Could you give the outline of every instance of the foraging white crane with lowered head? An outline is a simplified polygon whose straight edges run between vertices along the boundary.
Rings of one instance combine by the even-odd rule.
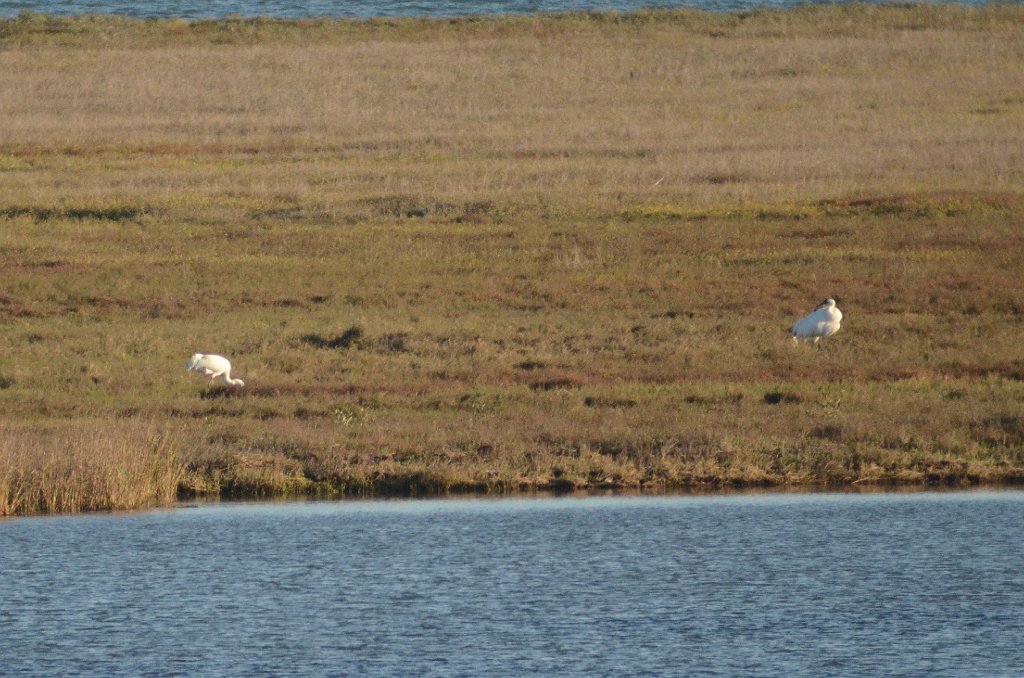
[[[813,312],[797,321],[793,326],[791,331],[794,342],[813,340],[816,347],[820,348],[819,341],[836,333],[840,328],[842,314],[836,305],[836,301],[832,298],[828,298],[819,304]]]
[[[240,387],[244,386],[244,382],[240,379],[232,379],[230,375],[231,365],[229,360],[220,355],[195,353],[191,358],[186,367],[186,371],[196,371],[202,373],[211,377],[211,385],[217,377],[223,375],[225,381],[228,385]]]

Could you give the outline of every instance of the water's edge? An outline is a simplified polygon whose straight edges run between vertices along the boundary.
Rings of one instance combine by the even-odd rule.
[[[463,491],[416,493],[370,493],[335,495],[309,493],[193,495],[180,497],[172,503],[161,503],[134,509],[69,512],[40,512],[0,515],[0,524],[6,520],[63,516],[99,515],[129,516],[164,510],[190,509],[213,506],[273,505],[319,503],[413,502],[475,500],[484,501],[519,500],[657,498],[702,498],[843,495],[869,495],[974,494],[1024,491],[1024,483],[1019,482],[968,484],[882,483],[757,485],[703,486],[663,488],[610,487],[575,489],[535,489],[498,492],[478,491]]]
[[[443,19],[460,17],[526,15],[572,12],[632,12],[666,9],[694,9],[716,12],[735,12],[765,9],[784,9],[808,5],[851,4],[854,0],[553,0],[421,0],[417,2],[406,0],[358,0],[342,3],[319,0],[296,3],[285,0],[252,0],[240,3],[221,0],[198,2],[182,2],[175,0],[148,0],[136,3],[125,3],[112,0],[61,0],[54,2],[47,0],[0,1],[0,17],[14,17],[27,13],[60,16],[73,16],[86,14],[113,15],[147,19],[169,19],[173,18],[206,20],[230,17],[288,19],[317,18],[436,18]],[[969,6],[984,6],[988,0],[936,0],[935,4],[955,4]],[[867,4],[888,4],[888,0],[857,0]]]

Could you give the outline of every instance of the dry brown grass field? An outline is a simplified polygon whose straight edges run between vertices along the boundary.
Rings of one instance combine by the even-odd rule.
[[[392,494],[560,489],[1018,482],[1024,479],[1024,6],[852,6],[729,14],[685,11],[422,21],[144,21],[28,15],[0,22],[0,514],[135,508],[194,494],[229,496]],[[844,328],[818,350],[789,341],[788,326],[829,294],[839,298]],[[246,387],[229,391],[183,369],[195,351],[227,354]]]

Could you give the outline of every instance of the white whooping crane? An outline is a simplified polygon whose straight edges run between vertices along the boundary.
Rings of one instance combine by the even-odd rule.
[[[186,371],[196,371],[211,377],[211,385],[216,378],[223,375],[225,382],[229,385],[240,387],[244,386],[244,382],[240,379],[232,379],[230,375],[231,365],[229,360],[220,355],[196,353],[191,358],[186,367]]]
[[[813,340],[815,346],[819,347],[819,341],[836,333],[840,328],[842,313],[836,306],[836,300],[829,298],[820,303],[813,312],[797,321],[792,328],[792,335],[794,342]]]

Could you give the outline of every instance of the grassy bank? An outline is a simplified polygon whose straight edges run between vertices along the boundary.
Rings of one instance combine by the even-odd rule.
[[[685,12],[432,21],[188,22],[26,16],[0,23],[0,336],[0,513],[135,507],[165,502],[175,493],[251,496],[589,488],[893,482],[1020,482],[1024,477],[1024,354],[1021,348],[1024,239],[1024,7],[850,6],[725,15]],[[820,352],[788,341],[787,327],[827,294],[839,296],[844,328]],[[244,390],[211,389],[183,367],[194,351],[228,354]]]

